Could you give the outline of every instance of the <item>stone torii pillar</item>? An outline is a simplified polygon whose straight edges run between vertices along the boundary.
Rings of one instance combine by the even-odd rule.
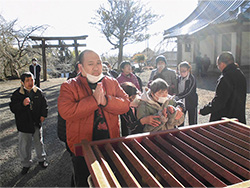
[[[42,48],[43,73],[43,80],[46,81],[47,79],[47,71],[46,54],[46,48],[50,48],[55,47],[55,48],[68,47],[74,47],[76,57],[76,61],[78,57],[78,47],[81,46],[86,47],[86,44],[79,44],[78,45],[77,40],[84,40],[89,36],[87,35],[82,35],[84,36],[66,37],[42,37],[30,36],[29,38],[35,41],[37,40],[42,42],[41,43],[40,45],[32,45],[33,48]],[[47,45],[45,42],[48,40],[57,40],[58,42],[58,44],[54,45]],[[62,44],[62,42],[60,42],[64,40],[72,40],[75,42],[71,44]]]

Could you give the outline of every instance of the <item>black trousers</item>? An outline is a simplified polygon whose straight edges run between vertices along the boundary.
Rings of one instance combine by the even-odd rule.
[[[35,85],[40,88],[40,78],[36,78],[35,81]]]
[[[187,110],[188,114],[188,117],[189,125],[192,125],[197,124],[197,107],[192,109]]]
[[[89,187],[89,185],[87,181],[88,176],[90,175],[87,165],[83,156],[75,156],[73,153],[72,156],[72,160],[74,172],[73,173],[73,179],[74,183],[71,183],[71,185],[75,185],[75,187]]]
[[[195,108],[186,110],[184,113],[185,117],[187,112],[188,112],[188,119],[189,125],[193,125],[197,124],[197,118],[198,120],[197,115],[197,107]],[[179,127],[180,127],[184,126],[184,122],[185,122],[184,120],[183,124],[180,125]]]

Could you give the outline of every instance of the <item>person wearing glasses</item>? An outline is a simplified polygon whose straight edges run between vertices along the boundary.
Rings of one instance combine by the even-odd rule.
[[[186,114],[187,111],[188,113],[188,119],[189,125],[192,125],[197,124],[197,112],[198,100],[198,96],[196,90],[196,80],[193,74],[192,73],[192,68],[189,62],[185,61],[183,62],[181,62],[178,66],[179,73],[178,82],[178,93],[175,98],[177,100],[181,100],[185,105],[185,110],[184,114]],[[184,122],[183,125],[184,127]]]

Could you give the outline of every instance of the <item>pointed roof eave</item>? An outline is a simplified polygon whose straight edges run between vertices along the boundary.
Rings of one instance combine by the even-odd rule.
[[[207,1],[199,4],[195,10],[182,22],[164,31],[164,39],[177,37],[184,36],[192,35],[197,32],[202,30],[210,25],[214,25],[220,23],[225,23],[229,21],[230,21],[228,14],[231,10],[236,11],[239,6],[245,1],[243,0],[236,0],[238,1],[225,2],[220,4],[222,8],[220,9],[214,9],[216,2],[211,1]],[[214,15],[210,16],[208,13],[212,14],[210,13],[214,11]],[[235,21],[235,16],[234,19]]]
[[[168,38],[171,38],[185,36],[190,36],[208,27],[210,24],[207,24],[203,26],[198,28],[197,29],[190,32],[186,32],[180,33],[172,34],[169,36],[164,36],[164,40]]]

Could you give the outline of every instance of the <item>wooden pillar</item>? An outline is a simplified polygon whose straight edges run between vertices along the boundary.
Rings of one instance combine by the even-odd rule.
[[[238,63],[240,66],[241,64],[241,54],[242,38],[242,25],[239,21],[237,24],[236,35],[236,47],[235,62]]]
[[[213,69],[217,68],[216,62],[217,60],[217,52],[218,54],[217,49],[217,45],[218,47],[217,43],[218,39],[217,38],[217,34],[214,34],[214,62],[213,60],[214,64],[212,64],[213,68]]]
[[[199,42],[195,36],[193,39],[193,46],[194,44],[193,51],[193,61],[194,59],[195,65],[196,66],[198,65],[196,63],[198,62],[195,62],[196,60],[196,58],[198,55],[200,51],[199,50],[199,46],[198,42]]]
[[[78,47],[77,40],[74,40],[74,44],[75,56],[76,62],[78,59],[78,54],[79,56],[78,51]]]
[[[177,41],[177,66],[182,60],[182,41],[178,36]]]
[[[43,80],[46,81],[47,79],[47,72],[46,57],[46,48],[45,41],[46,40],[42,39],[42,54],[43,68]]]

